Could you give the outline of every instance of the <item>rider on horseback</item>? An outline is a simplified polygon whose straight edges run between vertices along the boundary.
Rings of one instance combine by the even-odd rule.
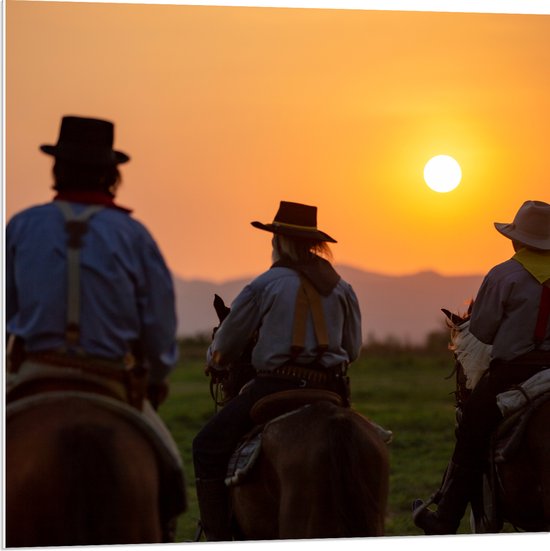
[[[262,397],[279,391],[302,388],[315,388],[319,373],[325,374],[323,388],[336,391],[347,399],[347,389],[343,389],[347,365],[357,358],[361,347],[361,323],[358,301],[352,288],[336,272],[330,262],[319,255],[330,256],[327,242],[336,242],[333,238],[317,229],[317,207],[282,201],[272,224],[252,222],[252,226],[272,233],[273,261],[272,267],[247,285],[233,302],[230,312],[217,331],[207,353],[208,370],[223,370],[239,358],[255,334],[256,339],[251,358],[256,375],[241,393],[233,399],[207,423],[193,441],[193,455],[202,527],[209,541],[232,540],[229,518],[228,493],[224,482],[228,461],[239,440],[254,424],[250,416],[251,407]],[[301,300],[312,309],[297,317]],[[317,331],[315,317],[324,319],[324,331]],[[296,330],[302,324],[302,331]]]
[[[539,201],[526,201],[520,208],[511,224],[495,223],[496,230],[512,241],[515,255],[510,259],[494,267],[485,277],[473,306],[469,329],[474,336],[484,343],[492,345],[491,363],[463,407],[462,417],[457,428],[455,449],[445,477],[436,513],[426,509],[420,501],[415,502],[414,521],[427,534],[452,534],[456,532],[468,504],[480,482],[484,461],[487,457],[489,436],[503,418],[496,402],[496,395],[523,382],[536,373],[550,366],[550,328],[548,323],[550,310],[550,205]]]
[[[10,336],[11,352],[8,362],[8,401],[17,398],[30,383],[51,374],[59,380],[79,379],[82,386],[93,380],[101,392],[118,396],[142,411],[173,455],[175,475],[181,487],[171,478],[173,501],[172,517],[181,513],[185,506],[182,468],[176,445],[151,404],[156,408],[167,396],[166,377],[177,361],[176,323],[173,286],[170,274],[157,245],[145,227],[131,217],[129,210],[115,204],[114,198],[121,180],[118,165],[130,159],[125,153],[113,150],[114,124],[104,120],[67,116],[62,119],[57,145],[41,145],[42,152],[55,157],[53,171],[55,196],[52,202],[24,210],[11,219],[6,230],[6,301],[7,331]]]

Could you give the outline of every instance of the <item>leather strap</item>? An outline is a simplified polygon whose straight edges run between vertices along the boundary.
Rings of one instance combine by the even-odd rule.
[[[66,230],[68,234],[67,249],[68,284],[67,291],[67,312],[66,329],[65,333],[67,346],[73,348],[78,348],[80,337],[80,251],[82,244],[82,238],[88,228],[88,220],[96,213],[104,208],[102,205],[92,205],[83,210],[80,214],[75,215],[70,204],[65,201],[55,201],[54,203],[61,211],[65,217],[66,225]]]
[[[318,354],[316,360],[328,349],[329,340],[323,308],[322,301],[320,295],[311,283],[305,277],[300,276],[301,283],[296,298],[295,312],[293,330],[293,339],[291,349],[292,358],[296,358],[304,348],[308,314],[311,310],[313,324],[318,346]]]

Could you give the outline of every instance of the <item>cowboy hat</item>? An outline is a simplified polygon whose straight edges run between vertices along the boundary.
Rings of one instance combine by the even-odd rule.
[[[550,250],[550,205],[541,201],[526,201],[519,209],[512,223],[494,223],[496,229],[506,237],[523,245],[532,248],[546,251]]]
[[[255,220],[250,224],[257,228],[277,234],[285,235],[293,237],[305,238],[336,243],[334,239],[327,234],[317,229],[317,207],[286,201],[281,201],[279,208],[272,223],[264,224]]]
[[[112,122],[105,120],[72,116],[63,116],[61,123],[59,137],[56,145],[41,145],[40,149],[45,153],[64,160],[79,162],[85,164],[105,166],[114,165],[126,162],[130,159],[125,153],[113,150],[114,126]]]

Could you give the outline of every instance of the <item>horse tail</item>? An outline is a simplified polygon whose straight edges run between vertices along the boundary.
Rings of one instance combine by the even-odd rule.
[[[330,405],[332,410],[328,420],[328,446],[330,457],[330,480],[334,518],[342,537],[382,536],[384,532],[384,523],[387,502],[389,467],[386,447],[367,420],[355,412]]]
[[[115,430],[109,426],[89,424],[90,425],[73,425],[60,430],[57,441],[60,459],[66,484],[66,494],[64,502],[67,504],[66,519],[65,545],[99,545],[112,543],[112,527],[120,518],[115,497],[121,471],[117,464],[115,449]]]

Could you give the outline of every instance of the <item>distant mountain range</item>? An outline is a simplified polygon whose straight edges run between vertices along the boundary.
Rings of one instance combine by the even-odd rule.
[[[481,283],[483,275],[459,276],[443,276],[434,272],[423,272],[412,275],[392,276],[374,273],[339,264],[336,268],[343,278],[352,285],[358,297],[362,314],[364,341],[371,339],[382,340],[393,338],[405,343],[420,344],[430,332],[444,328],[444,318],[440,308],[446,308],[452,311],[461,312],[466,310],[469,299],[474,298]],[[252,278],[237,279],[219,283],[202,280],[189,280],[176,277],[175,284],[179,325],[178,332],[180,336],[193,336],[205,333],[210,334],[218,319],[212,305],[215,293],[221,296],[228,305]]]

